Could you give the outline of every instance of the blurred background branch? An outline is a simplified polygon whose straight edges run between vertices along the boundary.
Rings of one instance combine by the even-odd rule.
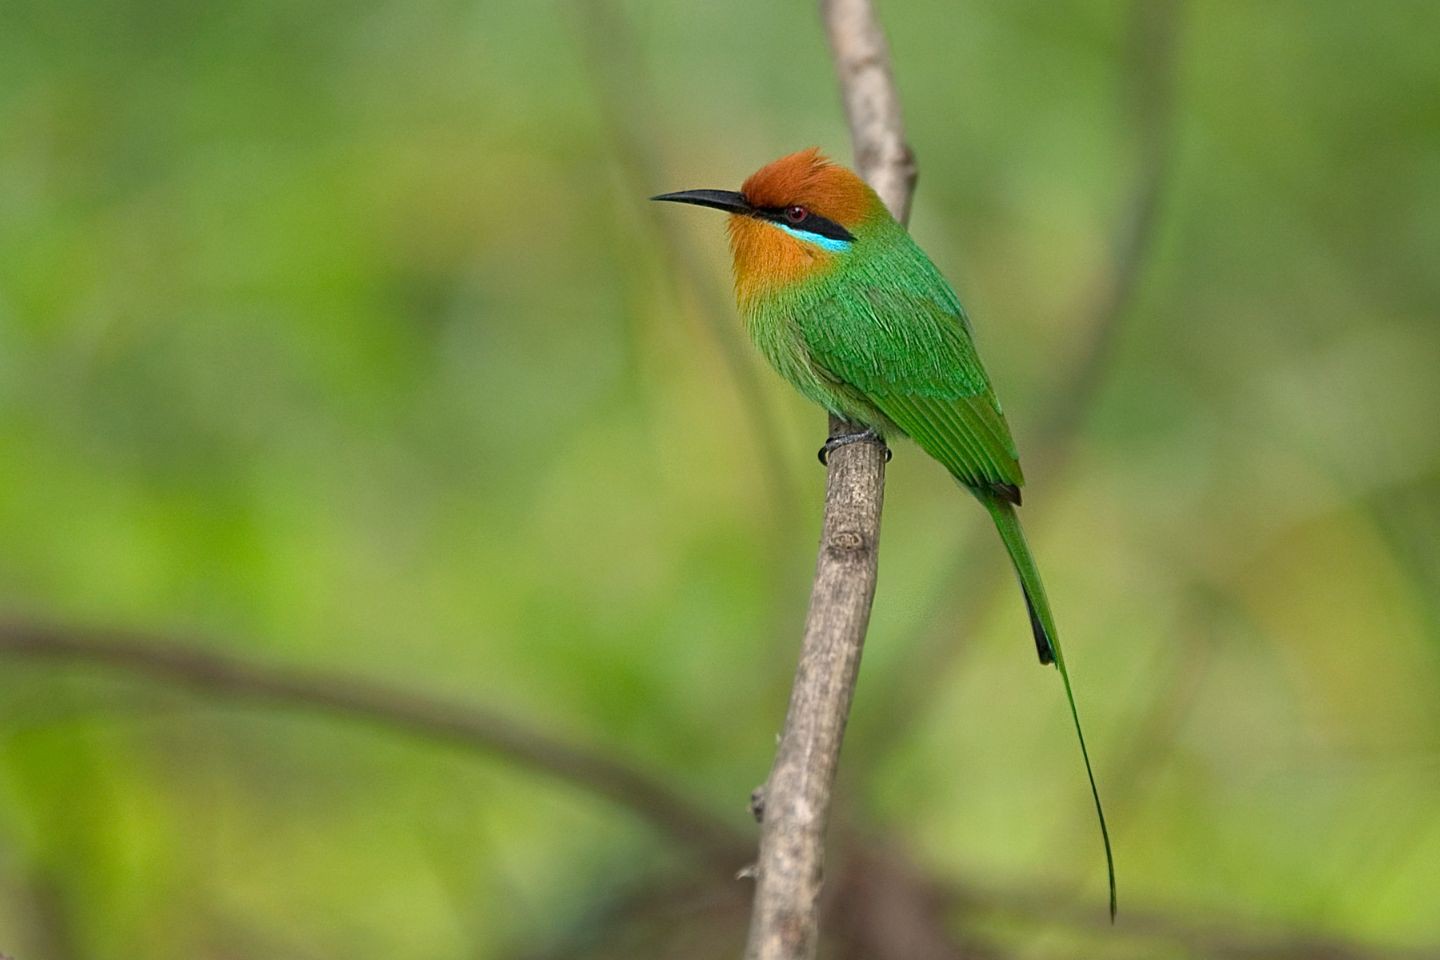
[[[355,720],[495,758],[622,807],[709,866],[680,880],[667,872],[617,895],[599,926],[612,932],[657,923],[656,957],[709,956],[697,944],[708,943],[715,957],[729,955],[728,932],[742,923],[747,904],[732,872],[747,854],[743,833],[693,805],[664,782],[593,749],[577,747],[492,713],[352,677],[263,665],[202,649],[196,644],[127,633],[11,620],[0,623],[0,658],[136,677],[206,695]],[[934,960],[1010,956],[1008,949],[955,934],[954,925],[983,928],[986,917],[1019,919],[1047,928],[1093,931],[1102,937],[1180,944],[1202,957],[1361,960],[1435,960],[1440,948],[1389,948],[1302,931],[1281,930],[1241,917],[1214,916],[1200,921],[1141,902],[1126,911],[1125,921],[1112,930],[1100,905],[1076,900],[1072,890],[934,878],[902,853],[897,838],[865,837],[842,829],[824,907],[825,936],[837,955],[885,960]],[[46,883],[33,908],[48,934],[45,956],[80,956],[54,884]],[[542,958],[609,956],[594,940],[594,927],[570,940],[559,938],[553,949],[527,956]],[[675,939],[680,929],[689,929],[694,940]],[[1166,736],[1147,725],[1147,736]],[[1113,943],[1097,955],[1111,956]],[[1173,719],[1155,726],[1167,731]]]
[[[743,835],[724,821],[691,804],[663,782],[599,750],[568,743],[479,707],[448,702],[360,678],[268,666],[204,649],[196,642],[161,641],[120,631],[8,621],[0,623],[0,656],[96,667],[183,686],[195,692],[356,719],[504,759],[519,768],[541,774],[616,803],[669,836],[678,849],[691,851],[731,873],[747,856]]]

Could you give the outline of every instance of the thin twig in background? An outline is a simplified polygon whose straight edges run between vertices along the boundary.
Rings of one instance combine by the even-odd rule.
[[[1215,590],[1195,584],[1175,619],[1177,627],[1165,633],[1163,641],[1157,644],[1144,675],[1146,688],[1153,687],[1157,693],[1117,726],[1128,733],[1109,764],[1117,788],[1110,793],[1110,805],[1119,817],[1134,811],[1155,790],[1165,765],[1175,757],[1174,743],[1201,701],[1201,691],[1209,680],[1217,658],[1219,620],[1232,608]]]
[[[755,456],[741,461],[754,464],[769,500],[770,514],[759,529],[769,542],[768,556],[783,559],[799,540],[807,513],[802,506],[792,460],[795,452],[782,443],[782,413],[764,387],[760,366],[735,316],[733,296],[695,240],[695,235],[675,218],[650,216],[643,224],[663,256],[663,287],[679,300],[688,292],[707,334],[719,345],[743,415],[735,421],[755,446]],[[616,169],[624,184],[623,195],[632,201],[661,189],[668,175],[668,147],[655,136],[654,118],[668,109],[645,61],[632,14],[615,0],[571,0],[580,28],[578,40],[617,159]],[[777,633],[793,630],[796,597],[806,584],[802,567],[774,560],[767,574],[770,590],[765,630]],[[768,660],[758,665],[762,690],[783,689],[788,682],[789,656],[777,645],[768,645]]]
[[[851,443],[830,454],[820,547],[796,676],[774,765],[761,792],[762,832],[755,871],[756,890],[746,954],[748,960],[801,960],[815,956],[827,822],[839,754],[856,680],[875,589],[884,479],[885,446],[879,443]],[[906,141],[886,41],[868,0],[822,0],[820,8],[833,54],[853,142],[857,168],[899,220],[907,220],[916,167]],[[859,430],[832,417],[829,427],[831,436]]]
[[[1083,421],[1093,407],[1156,242],[1174,140],[1175,87],[1185,0],[1133,0],[1129,36],[1130,73],[1122,99],[1128,103],[1136,140],[1136,172],[1133,193],[1117,220],[1107,267],[1093,282],[1087,304],[1081,307],[1088,334],[1039,421],[1035,443],[1021,445],[1030,451],[1026,474],[1052,491],[1071,463]],[[955,584],[962,579],[966,586],[959,599],[972,604],[970,622],[982,622],[996,603],[1009,601],[1010,577],[1007,565],[980,563],[981,555],[994,548],[989,537],[966,537],[938,581],[934,597],[917,623],[925,638],[907,641],[906,674],[881,691],[869,733],[867,759],[879,763],[890,747],[907,742],[909,732],[927,715],[940,691],[953,678],[955,662],[969,647],[955,642]]]
[[[766,525],[783,535],[799,510],[795,488],[787,469],[778,415],[761,384],[755,362],[733,317],[730,292],[721,285],[689,232],[672,218],[650,217],[646,224],[660,236],[660,248],[675,269],[665,275],[686,278],[684,286],[701,292],[697,313],[718,348],[749,429],[735,432],[750,435],[777,522]],[[634,199],[655,194],[667,168],[652,132],[653,117],[662,113],[645,75],[626,14],[609,0],[577,0],[575,6],[584,26],[580,33],[583,54],[619,158],[618,170],[628,183],[627,192]],[[682,285],[672,280],[672,289],[680,290]]]
[[[1089,333],[1042,423],[1041,436],[1050,458],[1066,457],[1093,405],[1117,345],[1123,322],[1135,300],[1141,280],[1156,245],[1164,195],[1172,171],[1179,42],[1186,0],[1132,0],[1127,42],[1128,79],[1123,94],[1133,131],[1136,173],[1128,205],[1119,216],[1112,241],[1108,269],[1097,278],[1083,326]],[[1041,467],[1049,467],[1054,460],[1042,460]]]
[[[380,722],[411,734],[503,758],[517,765],[579,787],[628,809],[670,836],[681,847],[713,861],[719,868],[733,871],[746,857],[743,839],[729,824],[689,802],[668,786],[621,760],[557,739],[482,708],[447,702],[363,679],[261,665],[232,656],[116,630],[77,628],[13,621],[0,622],[0,655],[98,666],[172,683],[197,691]]]

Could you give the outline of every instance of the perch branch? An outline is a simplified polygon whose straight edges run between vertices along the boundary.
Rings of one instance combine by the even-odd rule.
[[[692,850],[730,871],[745,858],[743,842],[730,825],[692,804],[669,787],[623,761],[528,728],[489,710],[431,698],[358,678],[275,667],[121,631],[71,628],[36,623],[0,621],[0,655],[42,661],[71,662],[144,677],[205,693],[360,719],[471,751],[493,755],[609,799],[669,834],[682,848]]]
[[[826,828],[841,744],[855,685],[876,582],[879,531],[883,494],[885,449],[881,443],[843,445],[830,455],[820,546],[798,668],[775,761],[760,798],[763,821],[756,871],[756,890],[746,955],[749,960],[807,960],[815,955]],[[852,137],[857,168],[899,220],[906,222],[916,173],[913,157],[906,143],[886,40],[868,0],[822,0],[820,8],[831,46]],[[857,429],[831,417],[831,436]]]

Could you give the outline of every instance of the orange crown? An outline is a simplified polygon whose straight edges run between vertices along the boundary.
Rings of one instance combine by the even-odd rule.
[[[741,192],[750,203],[759,207],[783,207],[800,205],[822,216],[848,227],[856,224],[869,213],[874,200],[873,192],[856,174],[824,157],[816,146],[781,158],[761,168],[744,182]]]

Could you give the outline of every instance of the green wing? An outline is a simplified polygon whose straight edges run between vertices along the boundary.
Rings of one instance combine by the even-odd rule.
[[[1055,663],[1061,674],[1100,825],[1106,858],[1112,922],[1116,907],[1115,869],[1108,831],[1054,621],[1040,578],[1014,509],[1023,479],[1012,437],[977,354],[966,317],[954,293],[918,247],[897,227],[887,248],[875,259],[848,264],[846,271],[795,315],[812,361],[820,373],[861,396],[972,489],[991,514],[1020,579],[1041,663]]]
[[[1023,477],[1012,437],[971,338],[968,322],[955,295],[923,253],[906,236],[902,254],[833,289],[818,308],[802,312],[799,318],[812,361],[829,377],[856,390],[962,482],[970,486],[1007,491],[1016,502]]]

